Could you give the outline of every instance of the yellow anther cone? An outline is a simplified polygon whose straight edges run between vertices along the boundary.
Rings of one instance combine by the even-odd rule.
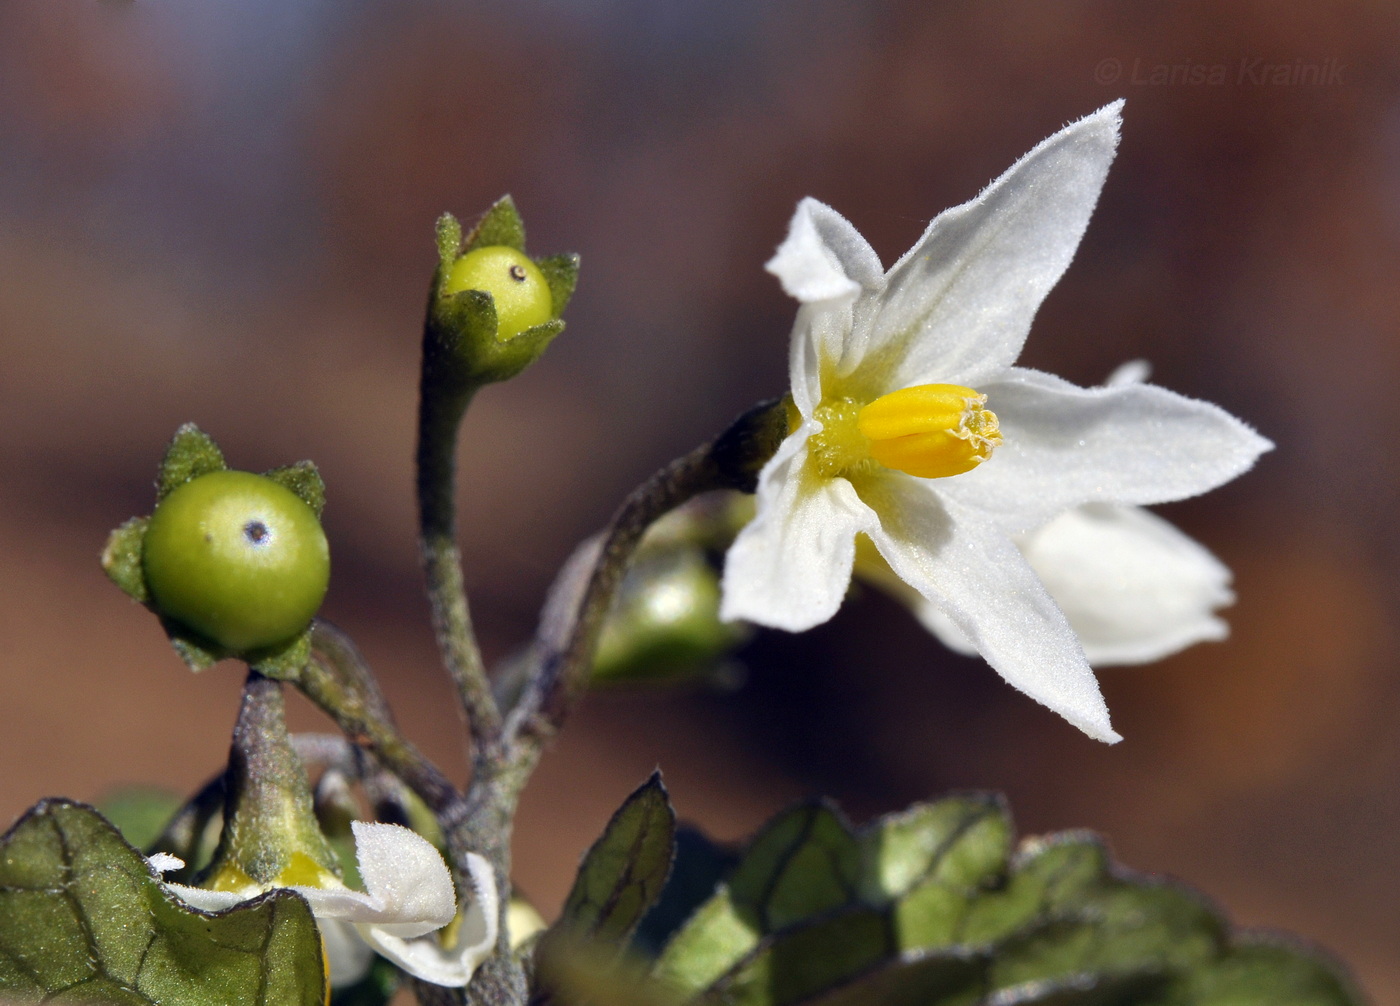
[[[869,441],[869,455],[883,466],[923,478],[947,477],[967,472],[988,458],[1002,439],[995,414],[983,408],[987,398],[971,388],[953,385],[933,384],[906,388],[880,397],[860,410],[857,420],[858,429]]]

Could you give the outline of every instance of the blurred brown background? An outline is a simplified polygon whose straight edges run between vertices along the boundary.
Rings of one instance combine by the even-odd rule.
[[[152,470],[175,426],[193,419],[219,439],[235,466],[257,469],[312,456],[326,473],[336,574],[326,612],[362,642],[414,737],[461,776],[459,725],[434,658],[414,555],[410,468],[418,330],[440,210],[473,216],[506,190],[519,200],[537,253],[579,250],[585,266],[566,334],[524,378],[483,394],[468,421],[462,511],[467,574],[490,656],[524,639],[555,566],[637,480],[783,384],[792,306],[762,269],[798,197],[812,193],[844,212],[891,262],[940,208],[962,201],[1061,123],[1127,96],[1123,146],[1079,256],[1038,317],[1025,359],[1087,385],[1131,357],[1149,358],[1158,383],[1224,404],[1280,444],[1251,475],[1204,499],[1162,509],[1236,569],[1234,637],[1157,665],[1101,675],[1123,745],[1101,747],[1007,687],[981,664],[946,654],[891,603],[867,595],[809,636],[762,635],[744,654],[750,684],[736,694],[594,696],[544,765],[525,805],[516,851],[519,882],[549,912],[559,903],[577,858],[619,800],[659,762],[683,814],[730,838],[802,794],[830,792],[859,819],[953,788],[1004,788],[1026,832],[1085,825],[1106,832],[1127,863],[1178,875],[1214,893],[1239,921],[1306,933],[1348,958],[1378,1004],[1400,1002],[1400,801],[1396,444],[1400,435],[1400,12],[1389,2],[976,4],[637,0],[241,0],[4,0],[0,12],[0,820],[47,793],[86,798],[138,779],[187,789],[216,770],[224,755],[241,675],[232,665],[190,676],[149,617],[103,580],[95,557],[110,527],[150,508]]]

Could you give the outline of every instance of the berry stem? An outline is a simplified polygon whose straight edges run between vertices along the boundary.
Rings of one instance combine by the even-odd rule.
[[[479,765],[487,752],[495,750],[500,741],[501,715],[493,697],[474,631],[465,589],[455,526],[455,457],[459,425],[475,389],[445,388],[439,367],[434,367],[426,339],[420,399],[417,459],[417,489],[421,534],[420,547],[436,638],[445,665],[454,682],[472,739],[474,765]]]
[[[366,749],[383,765],[395,774],[436,812],[450,805],[458,795],[456,789],[436,766],[422,755],[399,731],[375,678],[357,647],[343,632],[327,622],[316,620],[311,631],[313,658],[296,679],[296,684],[305,695],[336,722],[349,738]]]
[[[567,567],[551,593],[564,596],[582,591],[563,627],[550,624],[553,619],[543,619],[535,641],[537,667],[505,725],[508,744],[540,746],[558,731],[585,689],[599,634],[636,547],[651,524],[671,510],[703,492],[720,489],[754,490],[758,473],[787,433],[785,404],[777,400],[764,402],[745,413],[718,437],[670,463],[633,491],[618,509],[603,534],[587,580]]]

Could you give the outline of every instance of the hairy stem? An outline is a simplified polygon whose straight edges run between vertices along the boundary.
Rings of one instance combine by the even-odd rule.
[[[358,650],[347,636],[330,624],[318,620],[312,627],[313,658],[295,682],[308,698],[331,717],[350,739],[370,752],[377,761],[396,774],[435,812],[450,806],[458,796],[457,790],[436,766],[421,754],[398,730],[376,681]]]
[[[425,341],[425,362],[420,399],[417,459],[417,489],[421,536],[420,547],[436,638],[446,667],[453,680],[472,737],[477,758],[497,744],[501,729],[501,715],[495,703],[474,633],[456,540],[455,501],[455,457],[459,424],[471,397],[470,392],[452,394],[435,386],[435,369],[429,366],[430,345]]]
[[[786,432],[786,411],[782,402],[770,400],[742,415],[719,437],[669,464],[632,492],[622,504],[601,537],[597,554],[577,604],[561,633],[556,627],[542,624],[536,640],[536,658],[539,663],[507,721],[506,737],[512,747],[540,747],[560,728],[584,690],[599,634],[631,559],[646,530],[660,517],[703,492],[720,489],[754,490],[759,469],[769,460]]]

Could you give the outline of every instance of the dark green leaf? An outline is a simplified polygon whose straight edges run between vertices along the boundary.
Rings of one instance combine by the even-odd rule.
[[[1010,858],[1011,825],[1000,799],[969,795],[919,806],[881,820],[854,836],[835,809],[820,803],[779,814],[753,840],[728,879],[671,937],[654,964],[653,975],[691,1002],[734,1006],[1220,1006],[1356,1006],[1361,1000],[1339,969],[1317,953],[1285,942],[1235,935],[1214,907],[1194,891],[1173,882],[1133,873],[1114,865],[1102,843],[1092,835],[1073,832],[1027,842]]]
[[[222,453],[213,440],[193,423],[186,423],[179,428],[169,445],[159,470],[156,485],[158,502],[175,489],[193,479],[211,472],[225,470],[226,466]]]
[[[602,835],[585,855],[557,927],[566,930],[578,939],[590,939],[623,947],[646,912],[652,907],[666,882],[674,853],[675,816],[658,772],[629,797],[610,820]]]
[[[277,468],[264,473],[266,477],[292,492],[300,498],[320,517],[324,509],[326,495],[324,482],[316,465],[308,460]]]
[[[866,864],[862,894],[870,901],[885,901],[905,894],[915,887],[932,881],[954,889],[976,888],[994,882],[1005,869],[1012,842],[1012,826],[1003,800],[997,795],[977,794],[947,798],[936,803],[916,804],[905,811],[882,818],[860,835]]]
[[[762,932],[770,933],[854,901],[861,873],[861,850],[844,819],[829,803],[817,802],[791,809],[771,821],[752,842],[728,882],[735,905],[753,912]]]
[[[1181,1001],[1197,1006],[1343,1006],[1362,1003],[1362,998],[1342,969],[1322,955],[1278,937],[1266,938],[1245,935],[1213,966],[1190,973],[1181,984],[1184,990]]]
[[[318,1006],[323,1002],[325,983],[319,935],[306,902],[289,891],[276,891],[212,917],[186,908],[163,889],[142,857],[92,808],[64,800],[47,800],[30,810],[0,841],[0,993],[10,1003],[97,1002],[137,1006],[160,1003],[206,1006],[246,1003],[262,1006]]]
[[[695,995],[706,989],[758,947],[763,935],[754,913],[736,906],[726,885],[698,908],[687,923],[673,935],[656,961],[653,972],[660,981],[684,995]]]
[[[146,585],[142,564],[142,546],[149,521],[149,517],[133,517],[111,532],[101,555],[101,564],[108,577],[125,593],[134,600],[144,604],[149,603],[149,593]]]
[[[764,949],[763,938],[783,927],[851,902],[860,873],[860,847],[841,816],[827,803],[815,802],[792,808],[770,821],[746,848],[728,881],[673,936],[658,958],[655,972],[662,981],[686,995],[698,993]]]
[[[675,857],[669,878],[657,902],[644,918],[635,934],[634,941],[640,951],[654,956],[681,925],[690,918],[699,906],[713,896],[721,879],[728,874],[737,861],[737,853],[731,848],[711,841],[696,829],[682,825],[677,831]]]
[[[998,990],[990,1001],[999,1006],[1169,1006],[1195,1006],[1194,1001],[1181,1001],[1172,997],[1170,977],[1160,972],[1138,972],[1118,975],[1079,974],[1055,981],[1037,980],[1020,986]],[[984,1005],[989,1000],[979,1000]]]
[[[524,225],[511,196],[505,195],[489,208],[466,238],[462,250],[462,255],[479,247],[505,245],[521,251],[525,252],[525,234]]]
[[[834,987],[891,959],[897,951],[886,913],[870,908],[854,908],[769,937],[710,986],[700,1001],[728,1006],[791,1006]]]
[[[924,952],[890,958],[877,967],[809,1001],[814,1006],[926,1006],[931,1003],[969,1003],[970,990],[975,988],[982,972],[982,962],[973,956],[951,952],[934,953]]]

